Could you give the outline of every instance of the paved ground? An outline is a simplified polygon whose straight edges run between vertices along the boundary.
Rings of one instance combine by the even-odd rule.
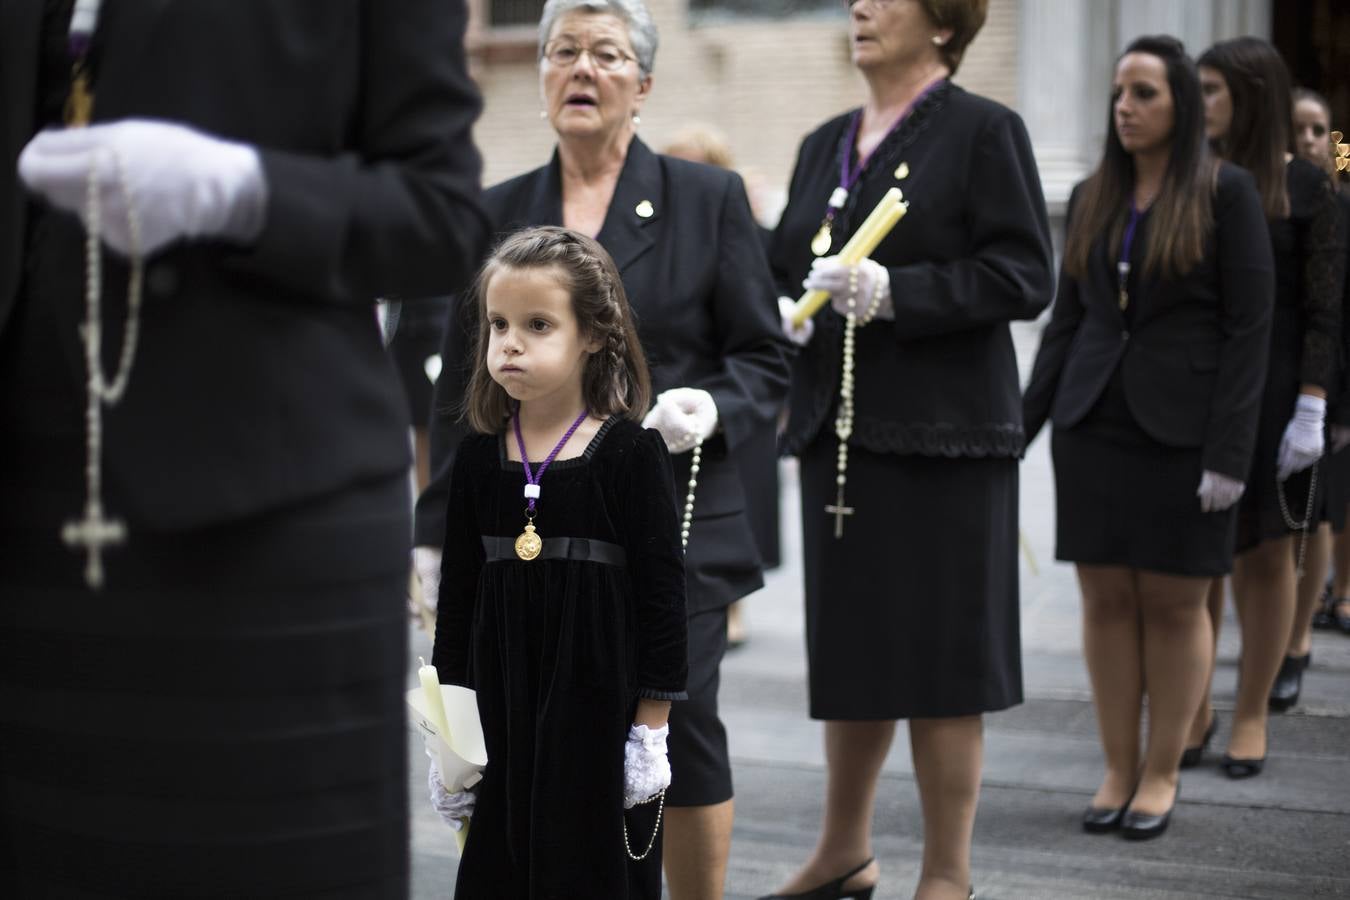
[[[981,900],[1099,898],[1103,900],[1350,897],[1350,638],[1317,632],[1300,707],[1272,719],[1269,763],[1262,777],[1233,783],[1219,772],[1216,753],[1203,767],[1184,774],[1181,804],[1166,836],[1140,845],[1080,832],[1078,818],[1100,778],[1100,756],[1079,639],[1078,596],[1070,566],[1053,562],[1053,486],[1045,438],[1033,445],[1023,466],[1022,522],[1038,571],[1023,560],[1021,585],[1026,704],[986,719],[986,765],[975,839],[975,881]],[[721,700],[730,735],[737,790],[737,817],[727,889],[728,900],[747,900],[774,888],[806,855],[815,841],[823,786],[820,727],[806,718],[795,469],[784,467],[785,566],[771,574],[766,587],[747,601],[751,642],[726,658]],[[875,827],[883,874],[877,900],[911,897],[921,853],[921,824],[903,728],[884,772]],[[424,761],[414,745],[412,786],[414,895],[417,900],[452,898],[456,853],[453,840],[423,800]],[[1225,747],[1236,678],[1236,625],[1229,612],[1221,642],[1214,700],[1224,720],[1213,747]],[[1018,329],[1019,354],[1025,364],[1035,349],[1035,326]],[[416,635],[413,653],[429,655],[424,636]]]

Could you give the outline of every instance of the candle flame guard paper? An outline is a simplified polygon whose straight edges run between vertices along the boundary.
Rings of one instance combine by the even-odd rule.
[[[840,261],[847,265],[855,265],[869,256],[872,252],[907,212],[907,205],[902,200],[902,191],[898,188],[891,188],[867,217],[838,254]],[[805,293],[797,302],[792,322],[795,327],[800,327],[823,306],[828,302],[830,295],[826,291],[814,290]]]
[[[470,789],[481,780],[481,773],[488,759],[474,691],[460,686],[438,684],[442,721],[438,723],[433,720],[434,711],[427,691],[422,687],[409,690],[406,695],[412,724],[422,737],[428,751],[436,756],[445,787],[452,792]],[[469,824],[467,820],[455,834],[461,854],[467,839]]]

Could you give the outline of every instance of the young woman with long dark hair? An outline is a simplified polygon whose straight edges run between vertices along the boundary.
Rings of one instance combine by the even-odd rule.
[[[1131,839],[1153,838],[1166,830],[1179,790],[1178,764],[1212,654],[1204,602],[1209,581],[1231,569],[1234,513],[1249,468],[1264,372],[1273,286],[1273,264],[1259,197],[1249,174],[1214,159],[1205,142],[1202,101],[1196,69],[1177,39],[1160,35],[1134,40],[1116,64],[1112,105],[1102,160],[1094,173],[1072,192],[1059,294],[1023,401],[1028,436],[1050,419],[1057,492],[1057,558],[1075,563],[1083,599],[1084,645],[1105,759],[1106,773],[1082,820],[1087,832],[1121,831]],[[1141,749],[1141,716],[1147,695],[1149,728]]]
[[[1276,288],[1267,374],[1263,390],[1257,443],[1238,515],[1233,591],[1241,628],[1242,644],[1234,722],[1222,768],[1232,778],[1250,777],[1262,771],[1267,751],[1266,723],[1270,692],[1284,657],[1296,606],[1296,586],[1308,537],[1320,517],[1319,460],[1323,452],[1327,394],[1337,376],[1341,339],[1341,280],[1343,264],[1338,212],[1327,174],[1312,162],[1292,157],[1290,79],[1283,61],[1268,41],[1245,37],[1217,43],[1198,60],[1206,107],[1206,132],[1219,156],[1252,172],[1259,190],[1275,258]],[[1214,715],[1206,698],[1192,722],[1192,739],[1213,734]],[[1221,582],[1211,589],[1209,607],[1215,641],[1222,615],[1223,597]],[[1191,751],[1186,762],[1198,762],[1199,752]]]

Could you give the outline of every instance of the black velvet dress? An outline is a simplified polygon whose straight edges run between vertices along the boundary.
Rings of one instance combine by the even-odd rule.
[[[468,900],[491,898],[657,898],[660,894],[660,839],[644,861],[631,861],[625,849],[625,821],[633,853],[644,851],[655,827],[656,803],[623,811],[624,744],[638,698],[682,699],[687,669],[684,574],[674,490],[667,450],[658,434],[627,420],[609,419],[580,456],[553,462],[543,477],[535,525],[545,544],[539,559],[519,560],[510,547],[525,525],[522,464],[508,460],[500,436],[471,435],[459,446],[451,476],[439,617],[433,658],[443,681],[475,688],[489,755],[457,881],[456,896]]]
[[[1307,160],[1293,159],[1285,169],[1292,215],[1269,223],[1275,261],[1276,291],[1267,376],[1252,467],[1237,512],[1236,552],[1241,553],[1264,541],[1298,532],[1295,527],[1310,511],[1315,523],[1321,518],[1326,459],[1278,484],[1276,474],[1278,450],[1303,384],[1312,384],[1332,393],[1338,376],[1341,338],[1342,279],[1345,253],[1334,193],[1325,173]],[[1315,494],[1310,500],[1314,470],[1318,473]]]

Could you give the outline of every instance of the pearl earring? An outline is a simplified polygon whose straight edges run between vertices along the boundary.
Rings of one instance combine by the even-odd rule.
[[[943,46],[945,42],[940,35],[933,35],[931,39],[932,43],[937,46]]]
[[[635,113],[632,117],[632,123],[634,127],[638,127],[641,123],[641,119],[639,115]]]
[[[546,110],[540,108],[538,115],[540,119],[546,119],[548,114]]]

